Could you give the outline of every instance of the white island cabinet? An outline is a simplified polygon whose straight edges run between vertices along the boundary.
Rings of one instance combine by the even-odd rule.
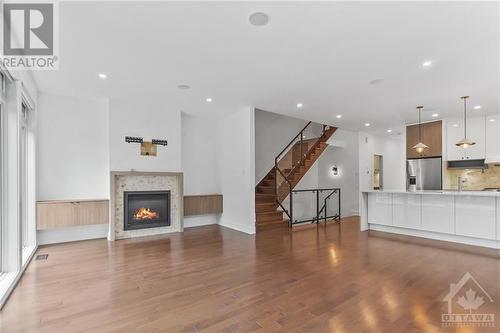
[[[368,191],[362,192],[360,209],[361,215],[361,230],[373,230],[407,235],[474,245],[500,249],[500,193],[495,192],[453,191],[419,191],[415,192],[393,191]]]

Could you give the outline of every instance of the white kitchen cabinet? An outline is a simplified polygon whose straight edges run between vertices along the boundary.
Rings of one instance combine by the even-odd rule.
[[[457,196],[455,200],[456,228],[456,233],[457,235],[488,239],[496,239],[496,197],[458,196]]]
[[[371,193],[368,197],[368,223],[372,224],[387,225],[392,225],[392,193]]]
[[[497,200],[497,222],[496,220],[497,226],[497,241],[500,241],[500,197],[498,197]]]
[[[467,134],[470,139],[476,143],[476,144],[466,149],[462,149],[465,151],[465,159],[485,159],[486,155],[486,147],[485,124],[485,117],[474,117],[469,119],[468,120],[468,125]]]
[[[456,142],[457,142],[463,138],[464,132],[463,128],[464,124],[463,119],[448,119],[446,123],[447,124],[446,129],[446,154],[447,152],[446,160],[450,160],[450,161],[463,159],[464,155],[464,152],[462,148],[456,146]]]
[[[464,137],[464,120],[459,118],[447,119],[446,136],[446,150],[447,154],[446,159],[451,161],[455,160],[476,159],[484,159],[486,156],[486,152],[485,117],[472,117],[467,119],[467,137],[476,143],[476,144],[465,149],[457,146],[455,144]]]
[[[400,227],[415,229],[421,229],[421,195],[415,194],[393,193],[393,225]]]
[[[486,162],[500,162],[500,113],[495,115],[487,116],[486,119],[486,125],[485,123],[486,129]]]
[[[421,219],[422,223],[422,229],[425,230],[444,233],[454,233],[455,212],[454,205],[454,196],[448,195],[422,195],[422,215]]]

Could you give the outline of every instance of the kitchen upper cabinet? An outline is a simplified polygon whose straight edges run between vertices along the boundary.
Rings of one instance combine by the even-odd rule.
[[[500,114],[496,114],[498,115],[494,115],[486,117],[486,162],[500,162]]]
[[[419,137],[419,132],[418,125],[407,126],[406,131],[406,136],[407,148],[406,146],[407,159],[415,158],[434,157],[438,157],[442,156],[442,121],[434,121],[436,122],[423,123],[421,126],[421,136],[422,142],[430,148],[425,149],[424,152],[420,153],[416,152],[417,151],[411,147],[418,143]]]
[[[476,144],[465,149],[457,146],[455,144],[464,137],[464,119],[449,119],[447,122],[446,140],[447,154],[446,159],[451,161],[455,160],[476,159],[484,159],[486,155],[485,117],[474,117],[467,120],[467,137],[476,143]]]

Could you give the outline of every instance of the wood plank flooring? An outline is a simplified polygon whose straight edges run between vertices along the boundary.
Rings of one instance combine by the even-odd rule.
[[[374,232],[359,233],[358,219],[346,219],[341,229],[334,223],[317,226],[300,227],[290,231],[286,228],[271,229],[252,236],[218,226],[210,226],[186,229],[185,233],[112,242],[96,240],[41,247],[37,252],[50,254],[47,261],[33,261],[0,314],[0,332],[293,332],[497,332],[500,325],[500,258],[499,251]],[[497,328],[442,328],[440,319],[447,306],[441,300],[448,292],[450,283],[457,283],[466,271],[472,273],[494,300],[493,310],[497,318]]]

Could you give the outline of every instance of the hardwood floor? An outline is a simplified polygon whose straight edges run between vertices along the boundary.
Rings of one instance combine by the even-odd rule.
[[[373,232],[360,233],[357,219],[346,219],[340,231],[337,224],[301,227],[290,231],[286,228],[271,229],[252,236],[217,226],[210,226],[188,229],[182,234],[117,241],[96,240],[40,247],[38,253],[49,253],[48,261],[33,261],[0,314],[0,332],[333,332],[495,332],[495,328],[442,328],[440,320],[447,307],[442,300],[448,292],[450,283],[456,283],[468,270],[497,303],[483,305],[496,312],[497,330],[500,325],[500,256],[498,251]]]

